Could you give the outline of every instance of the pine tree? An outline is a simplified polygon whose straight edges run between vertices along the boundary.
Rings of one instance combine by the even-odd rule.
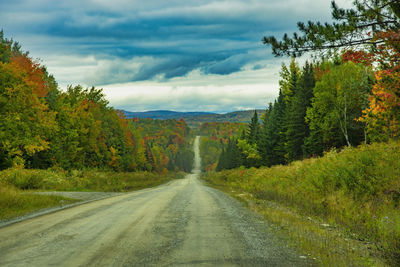
[[[286,141],[284,120],[285,114],[285,105],[284,96],[280,90],[278,99],[274,102],[273,106],[271,103],[266,113],[263,123],[262,131],[260,135],[258,152],[259,151],[261,158],[261,164],[263,165],[270,166],[278,164],[285,164],[285,139]]]
[[[294,33],[292,39],[285,33],[282,41],[278,41],[274,36],[264,37],[262,43],[271,45],[274,56],[299,56],[307,52],[334,50],[340,48],[346,48],[363,45],[373,49],[379,44],[384,43],[378,38],[373,38],[378,34],[382,32],[398,32],[400,28],[400,2],[397,0],[354,0],[354,8],[350,9],[339,8],[333,0],[332,3],[332,23],[325,23],[308,21],[308,23],[299,22],[297,23],[300,34]]]
[[[309,135],[309,130],[308,126],[305,121],[306,111],[310,105],[313,94],[312,91],[315,84],[314,74],[312,64],[311,66],[307,61],[304,67],[296,90],[294,93],[293,99],[290,103],[290,105],[287,110],[286,139],[287,140],[285,146],[286,147],[287,159],[291,161],[299,159],[303,156],[303,146],[305,138]]]
[[[259,124],[257,111],[255,111],[250,123],[249,123],[246,135],[246,139],[248,143],[252,145],[257,143],[258,139],[259,141],[260,126]]]
[[[271,166],[271,162],[270,158],[272,149],[270,143],[270,135],[269,137],[270,132],[269,127],[271,127],[270,122],[271,118],[271,114],[273,111],[273,105],[270,101],[269,105],[264,114],[263,121],[260,131],[260,136],[258,144],[258,150],[261,157],[261,165],[267,166]]]
[[[285,157],[286,151],[285,153],[286,131],[286,124],[285,120],[286,108],[286,103],[285,103],[283,94],[280,91],[279,96],[277,102],[275,106],[275,121],[276,127],[274,151],[274,156],[273,165],[278,164],[282,164],[286,163]]]

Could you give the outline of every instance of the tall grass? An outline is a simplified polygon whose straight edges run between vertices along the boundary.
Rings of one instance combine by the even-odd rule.
[[[359,238],[372,241],[382,250],[385,256],[392,264],[400,264],[400,142],[392,141],[388,143],[378,143],[370,145],[364,145],[357,148],[347,148],[339,152],[335,151],[330,151],[320,158],[314,158],[295,162],[287,166],[277,166],[270,168],[237,169],[205,174],[203,178],[214,184],[227,186],[250,193],[257,199],[274,201],[293,208],[305,215],[319,216],[333,225],[339,225],[356,234]]]

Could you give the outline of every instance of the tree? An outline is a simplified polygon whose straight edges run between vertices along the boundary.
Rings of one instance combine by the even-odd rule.
[[[6,166],[11,164],[23,166],[27,164],[28,159],[40,152],[50,148],[49,138],[53,134],[57,127],[54,120],[56,115],[47,105],[45,98],[48,92],[48,88],[44,82],[45,74],[40,64],[31,60],[26,54],[22,54],[12,55],[9,62],[0,62],[0,153],[3,157],[2,162],[8,162],[0,165]],[[7,48],[11,51],[11,45]]]
[[[264,37],[262,43],[271,45],[274,56],[299,56],[307,52],[323,51],[341,48],[348,49],[349,47],[362,46],[366,46],[373,47],[384,42],[384,41],[374,36],[381,32],[398,32],[400,27],[400,2],[397,0],[354,0],[354,8],[350,9],[339,8],[333,0],[331,5],[332,11],[333,23],[315,23],[310,21],[306,24],[299,21],[297,25],[301,35],[294,33],[292,39],[285,34],[282,41],[278,41],[274,36]]]
[[[242,154],[238,146],[238,140],[232,137],[233,138],[229,138],[227,145],[223,147],[221,154],[220,154],[216,168],[216,171],[220,171],[224,169],[231,169],[239,167],[242,165]]]
[[[299,159],[303,156],[303,146],[305,139],[309,134],[309,128],[305,121],[306,111],[310,107],[313,94],[313,89],[315,85],[313,66],[307,62],[306,63],[301,74],[297,88],[297,89],[294,93],[293,99],[288,107],[286,127],[286,140],[285,147],[288,160],[291,161]]]
[[[309,122],[311,131],[314,131],[322,133],[323,142],[326,150],[332,147],[340,147],[344,145],[350,146],[355,144],[359,144],[364,138],[365,125],[356,120],[361,114],[366,105],[366,100],[371,90],[372,73],[369,67],[351,62],[336,66],[332,66],[330,70],[322,76],[321,80],[317,82],[314,91],[314,97],[312,101],[312,105],[307,111],[307,118]]]
[[[292,59],[288,69],[285,64],[282,64],[282,69],[280,72],[280,78],[279,82],[280,88],[284,97],[286,104],[288,104],[291,100],[295,92],[298,85],[298,81],[300,73],[300,70],[298,65],[295,60],[295,58],[292,58]]]
[[[283,94],[280,89],[278,99],[273,103],[275,104],[270,104],[268,109],[267,109],[263,120],[263,124],[259,142],[258,149],[261,159],[260,161],[262,165],[270,166],[278,164],[283,164],[286,162],[285,157],[285,140],[286,142],[285,123],[284,121],[285,117],[285,111],[286,107]]]
[[[252,145],[257,143],[259,138],[260,127],[259,124],[257,111],[254,111],[254,114],[248,126],[246,135],[246,139],[248,143]]]
[[[376,73],[376,79],[377,81],[372,90],[372,94],[369,99],[369,107],[364,110],[361,121],[366,122],[370,138],[374,141],[384,141],[389,139],[387,138],[398,138],[400,134],[400,71],[380,71]]]

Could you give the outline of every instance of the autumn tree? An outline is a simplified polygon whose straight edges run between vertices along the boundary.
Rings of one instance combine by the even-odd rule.
[[[0,46],[6,46],[2,53],[4,62],[0,62],[0,155],[2,155],[3,166],[16,165],[23,166],[30,163],[26,161],[40,152],[50,148],[49,138],[56,129],[55,118],[56,113],[49,109],[45,98],[48,93],[48,87],[45,81],[46,77],[42,66],[30,58],[27,53],[17,53],[17,50],[13,50],[11,43],[4,44],[4,39]]]

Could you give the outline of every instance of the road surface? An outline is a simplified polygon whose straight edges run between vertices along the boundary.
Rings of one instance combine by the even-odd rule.
[[[306,265],[305,260],[288,248],[270,231],[267,224],[235,200],[220,191],[203,185],[198,179],[200,171],[199,136],[194,142],[195,158],[194,171],[184,179],[174,181],[164,185],[93,202],[17,223],[0,229],[0,266],[293,266]]]

